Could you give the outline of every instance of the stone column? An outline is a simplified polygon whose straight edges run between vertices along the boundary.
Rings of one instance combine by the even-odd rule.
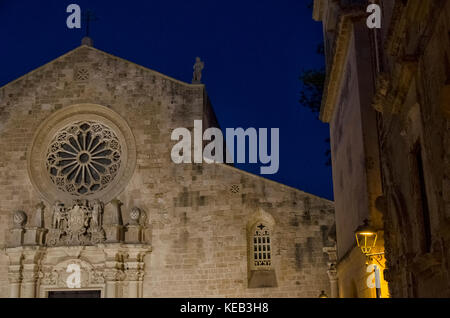
[[[6,253],[9,259],[8,273],[8,277],[10,288],[10,292],[9,294],[11,298],[20,298],[20,288],[22,280],[22,271],[23,247],[17,247],[15,248],[7,248]]]
[[[38,277],[37,269],[37,265],[33,264],[29,264],[29,265],[24,266],[22,283],[21,288],[21,298],[35,298],[36,296],[36,284]]]
[[[337,252],[336,243],[334,246],[330,247],[324,247],[323,250],[324,253],[328,254],[329,260],[327,273],[329,278],[330,284],[331,298],[339,298],[339,293],[338,278],[336,266],[337,258]]]
[[[130,248],[125,262],[125,270],[126,278],[128,282],[128,298],[138,298],[142,297],[142,282],[144,274],[144,267],[143,258],[145,255],[146,249],[137,247],[139,248]]]
[[[118,275],[117,270],[113,269],[107,269],[104,274],[106,287],[105,290],[105,298],[116,298],[117,292],[117,287]]]
[[[21,298],[36,298],[36,290],[37,288],[36,283],[39,277],[39,265],[41,261],[43,254],[43,250],[39,247],[32,246],[34,247],[24,247],[23,253],[22,270]]]
[[[8,277],[10,288],[9,298],[19,298],[20,296],[20,291],[21,279],[22,279],[20,271],[16,271],[12,272],[10,266],[10,272],[8,273]]]
[[[339,298],[339,294],[338,281],[337,271],[334,264],[334,266],[330,266],[330,268],[327,272],[330,281],[331,297],[332,298]]]
[[[105,266],[106,266],[104,274],[106,287],[105,290],[105,298],[115,298],[122,296],[118,289],[119,283],[123,278],[124,275],[123,270],[123,257],[121,251],[121,244],[111,244],[104,248],[104,251],[106,255]]]

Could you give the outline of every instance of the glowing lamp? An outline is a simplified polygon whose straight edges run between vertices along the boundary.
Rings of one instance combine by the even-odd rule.
[[[364,220],[364,224],[358,227],[355,232],[356,242],[357,240],[357,245],[362,251],[365,255],[369,254],[374,246],[375,246],[377,238],[377,232],[369,226],[368,220]]]
[[[318,298],[328,298],[328,297],[324,291],[322,290]]]

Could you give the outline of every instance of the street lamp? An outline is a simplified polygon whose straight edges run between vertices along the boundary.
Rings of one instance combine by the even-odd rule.
[[[322,290],[318,298],[328,298],[328,297],[325,292],[325,291]]]
[[[373,247],[375,247],[377,238],[377,232],[369,226],[368,219],[364,220],[364,224],[358,227],[355,232],[356,242],[357,240],[357,245],[367,257],[369,253],[370,253]]]
[[[370,227],[368,220],[366,218],[363,225],[361,225],[356,229],[355,234],[357,245],[361,250],[366,257],[366,264],[370,263],[375,259],[381,267],[384,267],[381,262],[384,256],[384,252],[376,253],[370,253],[376,244],[378,235],[377,231]],[[375,283],[376,289],[376,297],[381,298],[380,280],[379,275],[379,270],[377,269],[377,265],[374,264]]]

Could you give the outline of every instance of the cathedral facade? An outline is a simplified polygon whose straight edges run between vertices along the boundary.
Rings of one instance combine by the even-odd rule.
[[[83,45],[1,88],[0,90],[0,222],[0,297],[54,297],[61,293],[73,295],[84,293],[96,297],[315,297],[323,291],[329,295],[335,294],[336,282],[332,281],[334,245],[328,234],[334,222],[334,207],[332,202],[245,172],[224,164],[174,164],[171,159],[171,132],[178,127],[193,129],[194,120],[203,120],[204,129],[218,125],[204,85],[185,83],[108,54],[88,45]]]

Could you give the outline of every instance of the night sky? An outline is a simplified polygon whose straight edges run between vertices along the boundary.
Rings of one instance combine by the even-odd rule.
[[[321,122],[313,114],[298,103],[300,86],[299,75],[302,69],[323,66],[323,57],[315,53],[317,45],[322,42],[321,24],[312,20],[312,11],[306,7],[309,1],[297,0],[159,0],[96,1],[30,0],[0,0],[0,87],[9,82],[79,46],[85,31],[66,27],[66,7],[72,3],[80,5],[82,10],[92,9],[100,20],[92,24],[91,36],[94,41],[94,47],[183,81],[190,82],[192,78],[192,68],[196,56],[200,56],[205,63],[203,79],[222,129],[230,127],[280,128],[280,168],[277,174],[266,177],[325,198],[333,199],[332,188],[331,167],[325,166],[327,145],[324,140],[329,136],[328,125]],[[236,166],[254,173],[259,173],[259,165]]]

